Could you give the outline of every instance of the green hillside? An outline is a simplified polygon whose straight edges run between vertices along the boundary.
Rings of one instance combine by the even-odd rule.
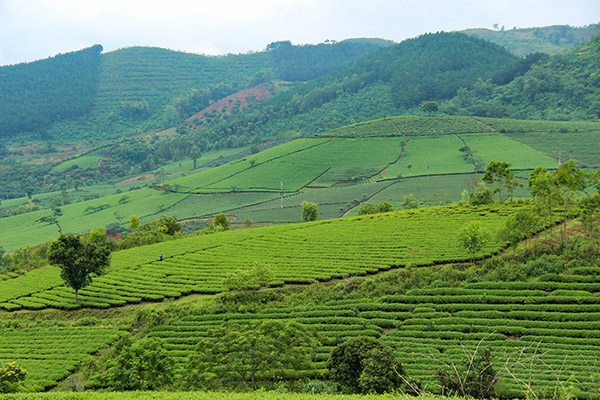
[[[272,44],[264,51],[246,54],[219,56],[206,56],[148,47],[132,47],[101,54],[102,46],[98,45],[84,50],[30,63],[0,67],[0,85],[2,92],[0,99],[1,126],[0,137],[26,132],[47,131],[58,139],[89,138],[111,138],[152,129],[167,127],[177,122],[181,111],[177,106],[192,96],[198,101],[198,91],[209,96],[203,100],[204,108],[214,101],[258,83],[280,80],[291,81],[304,81],[313,79],[391,43],[385,40],[354,39],[324,44],[295,46],[288,42],[275,42],[284,45],[276,46]]]
[[[502,374],[497,396],[523,399],[533,392],[540,398],[550,397],[557,382],[573,381],[570,391],[580,398],[594,398],[596,391],[588,366],[595,365],[600,344],[597,329],[600,311],[596,294],[599,290],[597,252],[590,247],[574,248],[566,255],[542,247],[553,234],[546,231],[536,245],[545,255],[531,257],[528,243],[516,254],[492,258],[475,266],[459,262],[467,256],[457,245],[457,232],[470,221],[479,221],[493,237],[511,215],[531,208],[530,204],[485,207],[452,206],[400,212],[198,236],[114,253],[110,270],[80,292],[80,305],[72,304],[72,291],[61,285],[57,269],[48,266],[19,277],[0,282],[4,312],[0,312],[1,357],[6,361],[15,361],[31,371],[25,383],[31,389],[44,390],[58,384],[64,389],[91,375],[78,375],[63,381],[73,370],[84,368],[101,374],[107,364],[107,354],[106,345],[119,350],[118,337],[158,339],[172,360],[174,372],[182,374],[199,341],[216,342],[220,326],[243,326],[265,321],[298,321],[305,330],[317,333],[318,344],[310,350],[313,364],[307,369],[286,371],[285,378],[291,381],[303,377],[317,382],[328,379],[327,361],[336,345],[358,336],[369,336],[387,344],[402,363],[407,379],[418,380],[424,393],[438,393],[440,389],[432,372],[449,362],[460,364],[465,351],[473,352],[482,342],[502,361],[508,356],[523,360],[510,365],[511,374]],[[187,294],[223,291],[222,282],[229,272],[249,271],[257,265],[266,265],[273,276],[266,289],[253,292],[230,292],[211,299],[207,297],[169,300]],[[483,253],[498,253],[504,243],[491,239]],[[118,307],[144,301],[165,301],[161,304]],[[82,307],[97,310],[57,311],[46,308],[71,309]],[[98,376],[89,383],[102,386]],[[158,253],[166,255],[162,262],[155,258]],[[522,384],[531,378],[530,388]],[[40,311],[13,311],[21,308]]]
[[[600,24],[592,24],[592,25],[580,27],[574,27],[567,25],[557,25],[545,27],[529,28],[518,28],[506,29],[502,26],[500,30],[482,29],[468,29],[462,32],[467,34],[481,38],[500,45],[519,57],[523,57],[531,53],[540,52],[552,55],[574,47],[589,39],[600,32]]]
[[[355,62],[316,79],[308,84],[279,94],[253,109],[226,117],[221,121],[200,124],[195,131],[212,143],[232,135],[255,141],[273,138],[294,137],[322,132],[357,121],[407,113],[426,100],[441,100],[453,97],[460,87],[471,88],[478,79],[489,79],[518,65],[519,59],[497,45],[459,33],[438,33],[423,35],[379,50],[363,57]]]
[[[564,161],[572,157],[581,167],[598,168],[597,141],[600,125],[592,122],[555,122],[504,120],[485,118],[443,116],[437,117],[403,116],[372,121],[341,128],[307,139],[300,139],[280,145],[217,167],[193,170],[191,160],[181,165],[174,163],[164,168],[165,177],[162,183],[154,181],[155,188],[135,189],[136,181],[99,190],[97,198],[85,198],[93,194],[86,190],[72,190],[32,198],[44,209],[35,212],[0,218],[0,245],[10,251],[26,245],[35,245],[58,236],[59,232],[78,233],[102,226],[128,227],[129,215],[136,214],[145,223],[167,214],[181,220],[209,218],[222,211],[236,219],[237,225],[249,218],[258,223],[299,222],[301,201],[312,201],[321,204],[321,218],[336,218],[354,210],[360,203],[389,201],[396,209],[401,209],[404,195],[413,194],[425,205],[447,204],[460,200],[463,189],[472,190],[486,166],[492,160],[509,161],[523,183],[527,183],[528,173],[537,167],[554,168],[560,156]],[[210,166],[212,162],[235,151],[208,154],[198,160],[198,166]],[[28,207],[28,198],[0,204],[0,211]],[[517,197],[529,196],[527,189],[516,193]],[[65,195],[70,204],[62,204]],[[13,226],[23,226],[19,231]]]
[[[44,60],[31,63],[0,67],[0,138],[5,138],[14,133],[38,130],[66,118],[74,118],[87,115],[92,109],[96,95],[98,77],[101,61],[102,46],[97,45],[87,49],[60,55]]]
[[[482,81],[473,90],[462,90],[448,103],[446,110],[451,113],[496,117],[527,119],[574,120],[597,120],[600,116],[598,109],[599,99],[597,80],[597,71],[600,64],[600,35],[596,35],[587,42],[569,51],[552,56],[547,61],[536,64],[526,73],[504,86]]]

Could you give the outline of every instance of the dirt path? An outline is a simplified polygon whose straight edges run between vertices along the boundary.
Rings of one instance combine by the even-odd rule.
[[[490,130],[494,132],[499,133],[502,135],[504,135],[500,132],[499,132],[494,128],[491,125],[487,124],[480,120],[475,119],[476,121],[477,122],[485,126],[490,129]]]
[[[405,135],[398,127],[394,122],[395,121],[391,120],[392,119],[388,120],[396,129],[403,137],[407,139],[407,142],[409,142],[411,138]]]

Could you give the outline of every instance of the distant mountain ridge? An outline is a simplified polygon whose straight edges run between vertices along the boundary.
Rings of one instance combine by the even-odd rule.
[[[567,25],[556,25],[544,27],[503,29],[505,27],[499,27],[493,30],[482,28],[477,28],[462,30],[463,33],[481,38],[492,42],[504,47],[511,52],[520,57],[523,57],[530,53],[541,52],[551,55],[570,49],[587,41],[593,36],[600,33],[600,24],[591,24],[591,25],[580,27],[574,27]]]
[[[379,39],[355,39],[335,43],[295,46],[288,41],[281,48],[246,54],[221,56],[206,56],[148,47],[132,47],[102,54],[101,45],[34,62],[0,67],[0,137],[28,131],[45,131],[57,135],[49,126],[57,122],[88,116],[92,118],[73,125],[59,126],[60,135],[69,135],[89,129],[86,125],[92,122],[98,126],[90,131],[107,130],[122,131],[149,119],[155,119],[141,128],[154,129],[164,123],[165,106],[169,105],[179,96],[186,96],[192,89],[205,90],[224,84],[236,90],[242,90],[272,76],[284,80],[310,80],[392,42]],[[305,62],[303,68],[293,68],[301,62]]]

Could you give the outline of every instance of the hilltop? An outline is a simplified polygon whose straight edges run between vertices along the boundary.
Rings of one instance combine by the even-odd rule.
[[[449,116],[402,116],[371,121],[340,128],[305,139],[300,139],[257,152],[247,149],[208,153],[199,158],[195,170],[193,159],[172,163],[162,169],[162,174],[152,178],[153,187],[139,188],[144,181],[127,180],[117,185],[73,189],[33,196],[31,204],[27,197],[1,202],[0,212],[17,214],[0,219],[0,244],[7,250],[40,243],[66,232],[79,233],[102,226],[114,234],[127,228],[130,215],[135,214],[145,223],[165,215],[204,226],[217,212],[226,212],[239,227],[247,218],[258,224],[298,222],[300,215],[300,204],[304,201],[318,202],[322,219],[356,213],[361,204],[388,202],[396,209],[403,208],[403,197],[411,194],[424,206],[447,204],[460,200],[463,190],[473,191],[482,171],[491,160],[509,161],[525,185],[529,172],[537,167],[556,168],[559,158],[576,160],[579,166],[596,169],[600,166],[596,151],[600,125],[593,122],[565,122],[525,121]],[[83,164],[71,173],[87,168],[90,173],[106,170],[93,163],[88,167]],[[82,160],[66,161],[58,166],[68,170]],[[517,190],[516,197],[526,196],[528,192]],[[233,156],[235,161],[219,164]]]
[[[261,148],[351,124],[392,115],[417,114],[424,100],[437,100],[443,113],[527,119],[594,119],[596,99],[592,72],[597,62],[596,39],[571,52],[551,57],[536,55],[519,59],[497,45],[458,33],[425,34],[395,45],[379,40],[353,40],[309,46],[294,46],[285,41],[272,43],[265,52],[214,58],[150,48],[131,48],[100,55],[101,68],[94,102],[88,116],[59,122],[33,135],[22,133],[0,145],[0,154],[5,155],[0,172],[0,181],[8,198],[96,184],[111,184],[138,177],[152,177],[162,166],[168,168],[196,155],[229,149],[243,158],[250,149]],[[567,88],[571,76],[576,76],[578,96],[572,96]],[[294,71],[305,75],[291,76],[289,65],[305,66]],[[547,74],[555,75],[557,84],[548,85]],[[178,74],[166,74],[165,65],[170,65]],[[568,65],[569,74],[560,70],[562,64]],[[300,59],[314,60],[306,64],[298,64]],[[283,79],[311,79],[306,82]]]
[[[591,24],[591,25],[580,27],[574,27],[567,25],[557,25],[545,27],[523,28],[517,28],[507,29],[503,26],[493,30],[482,28],[467,29],[461,32],[487,40],[502,46],[519,57],[523,57],[530,53],[541,52],[551,55],[559,53],[579,45],[600,33],[600,24]]]

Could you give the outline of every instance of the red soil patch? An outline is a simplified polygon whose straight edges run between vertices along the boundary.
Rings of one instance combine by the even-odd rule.
[[[261,103],[265,101],[273,96],[269,89],[269,85],[267,83],[263,83],[254,87],[244,90],[226,97],[210,105],[210,106],[187,119],[186,123],[191,123],[196,119],[201,119],[208,113],[215,111],[219,111],[230,112],[237,108],[241,110],[249,107],[249,103],[248,99],[253,98],[256,102]]]
[[[124,180],[117,183],[118,184],[130,183],[134,182],[147,180],[152,179],[154,178],[154,174],[150,173],[146,174],[145,174],[130,178]]]

